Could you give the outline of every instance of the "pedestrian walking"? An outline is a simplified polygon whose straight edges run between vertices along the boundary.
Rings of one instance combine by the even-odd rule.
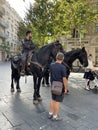
[[[48,118],[53,120],[54,121],[58,121],[63,119],[59,116],[58,115],[59,110],[60,106],[60,103],[63,101],[64,97],[64,93],[67,93],[67,81],[66,76],[67,78],[66,68],[63,64],[62,66],[62,63],[64,59],[64,54],[59,52],[56,57],[56,62],[51,64],[50,68],[50,72],[51,86],[52,88],[51,89],[52,99],[50,103],[50,107],[49,116]]]

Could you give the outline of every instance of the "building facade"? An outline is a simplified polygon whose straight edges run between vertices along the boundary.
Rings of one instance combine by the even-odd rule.
[[[0,23],[4,24],[2,28],[4,29],[2,30],[1,34],[5,36],[4,37],[1,42],[1,44],[5,47],[2,47],[0,56],[0,60],[5,60],[5,59],[14,55],[17,54],[17,49],[19,42],[17,34],[18,29],[18,25],[21,20],[22,20],[21,18],[17,13],[10,5],[6,0],[0,0],[1,3],[0,4],[1,8],[0,6],[2,12],[4,13],[1,15]],[[3,12],[2,10],[3,8]]]
[[[5,14],[5,10],[3,6],[5,4],[5,0],[0,0],[0,61],[1,61],[5,59],[5,43],[7,36],[6,37],[5,32],[8,27],[7,21],[6,23],[4,19],[5,18],[3,18]]]

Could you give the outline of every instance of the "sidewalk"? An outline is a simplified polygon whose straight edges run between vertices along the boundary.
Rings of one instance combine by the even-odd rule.
[[[10,65],[5,65],[1,67],[0,68],[0,72],[2,71],[2,75],[0,74],[0,130],[40,130],[41,127],[42,129],[43,130],[98,130],[98,95],[88,91],[84,90],[84,88],[85,82],[84,84],[83,74],[78,73],[72,73],[69,79],[69,81],[68,86],[70,91],[70,95],[65,95],[65,97],[64,101],[61,105],[60,111],[59,114],[63,117],[63,121],[57,122],[53,122],[47,118],[48,114],[49,107],[49,103],[51,98],[50,89],[50,87],[41,87],[41,93],[43,100],[39,105],[33,105],[33,99],[32,101],[33,91],[33,84],[32,77],[28,77],[27,82],[27,84],[24,83],[25,79],[21,77],[20,86],[21,84],[22,93],[19,94],[15,92],[16,93],[11,94],[10,91]]]

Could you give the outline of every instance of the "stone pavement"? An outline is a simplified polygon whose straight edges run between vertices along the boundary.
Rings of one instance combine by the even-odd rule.
[[[41,93],[43,100],[39,105],[35,106],[32,101],[33,85],[32,77],[28,77],[27,82],[27,84],[25,84],[25,78],[22,77],[21,80],[20,84],[21,84],[22,93],[18,94],[17,92],[11,94],[10,89],[10,64],[6,63],[0,63],[0,130],[40,130],[41,127],[42,129],[43,130],[98,130],[98,95],[91,92],[89,92],[85,90],[84,89],[85,82],[83,78],[83,74],[77,73],[79,74],[73,73],[71,74],[69,80],[68,86],[70,91],[70,95],[65,95],[65,97],[64,101],[61,106],[59,114],[63,117],[63,121],[59,122],[53,122],[47,118],[49,106],[49,104],[51,97],[50,92],[50,88],[48,87],[41,87]]]

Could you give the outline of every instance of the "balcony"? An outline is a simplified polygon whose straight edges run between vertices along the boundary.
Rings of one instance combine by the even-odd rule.
[[[9,38],[7,36],[7,34],[6,36],[2,30],[0,30],[0,38],[5,39]]]
[[[3,15],[5,15],[5,9],[2,7],[0,7],[0,13],[1,17]]]
[[[9,24],[8,26],[8,22],[7,24],[4,20],[0,19],[0,25],[5,28],[8,28]]]

